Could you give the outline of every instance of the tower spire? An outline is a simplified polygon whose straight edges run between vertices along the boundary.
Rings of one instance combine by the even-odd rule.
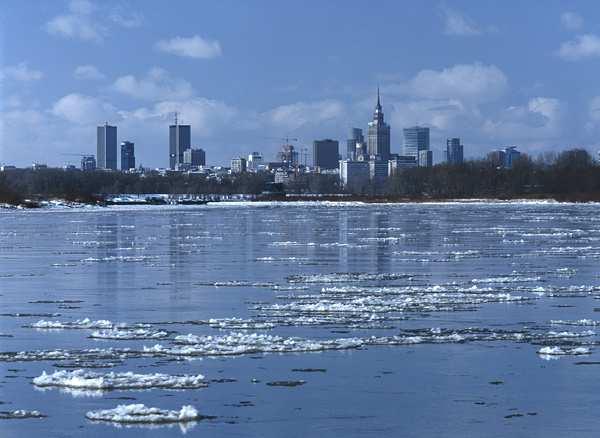
[[[377,105],[378,107],[382,106],[380,104],[380,95],[379,84],[377,87]]]

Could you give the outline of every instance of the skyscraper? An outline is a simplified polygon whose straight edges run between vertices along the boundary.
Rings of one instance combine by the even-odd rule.
[[[378,156],[380,160],[385,161],[389,160],[390,156],[390,127],[384,121],[384,116],[380,102],[379,87],[377,93],[377,102],[374,114],[373,121],[369,122],[368,127],[368,137],[367,141],[368,145],[368,154],[372,156]]]
[[[415,127],[403,128],[404,140],[404,150],[403,155],[408,156],[414,156],[418,160],[420,151],[426,150],[430,150],[430,132],[428,127],[413,126]]]
[[[313,166],[320,169],[335,169],[339,167],[339,145],[338,141],[327,139],[322,140],[315,140],[313,143]]]
[[[125,141],[120,144],[121,150],[121,170],[126,171],[131,169],[135,169],[135,157],[134,142]]]
[[[175,124],[169,126],[169,165],[170,169],[175,170],[179,164],[180,165],[184,163],[184,157],[183,155],[185,150],[191,148],[191,125],[182,125],[178,124],[177,115],[175,118]]]
[[[359,128],[351,128],[350,137],[347,141],[347,145],[346,158],[353,160],[357,159],[356,154],[357,144],[363,144],[364,142],[363,130]]]
[[[463,147],[460,143],[460,138],[448,138],[447,140],[446,157],[447,163],[451,165],[463,164]]]
[[[97,167],[100,169],[106,169],[117,170],[117,127],[108,125],[108,122],[103,125],[97,127]]]

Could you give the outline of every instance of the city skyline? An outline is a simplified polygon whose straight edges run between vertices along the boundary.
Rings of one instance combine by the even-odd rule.
[[[592,19],[600,14],[600,6],[582,2],[566,5],[557,1],[520,5],[519,11],[498,8],[493,2],[453,2],[451,6],[432,1],[406,6],[384,1],[375,11],[354,2],[309,3],[305,6],[272,4],[268,9],[232,2],[217,5],[180,2],[185,16],[160,3],[107,1],[21,2],[10,0],[11,7],[2,12],[0,162],[22,166],[41,161],[53,165],[65,164],[64,153],[95,153],[94,127],[106,120],[119,127],[119,135],[136,142],[137,162],[150,167],[165,167],[165,127],[174,111],[181,112],[181,123],[193,125],[193,146],[205,149],[213,164],[227,164],[232,156],[260,151],[267,157],[274,156],[281,144],[265,137],[299,137],[298,145],[309,147],[316,138],[331,138],[344,142],[351,127],[364,125],[365,115],[372,111],[373,90],[380,83],[391,133],[391,153],[402,151],[402,129],[417,124],[431,129],[431,147],[441,158],[448,138],[459,137],[468,148],[466,158],[484,156],[487,151],[513,144],[529,154],[580,146],[596,153],[600,99],[593,68],[600,54],[600,37]],[[311,19],[311,32],[287,33],[286,21]],[[342,25],[332,32],[327,14],[336,14],[343,23],[363,23],[359,26]],[[536,16],[538,25],[533,31],[527,16]],[[418,21],[420,38],[413,38]]]

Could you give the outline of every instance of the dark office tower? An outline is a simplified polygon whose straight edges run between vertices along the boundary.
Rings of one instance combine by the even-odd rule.
[[[120,144],[121,150],[121,170],[126,171],[135,168],[135,157],[134,142],[125,141]]]
[[[390,159],[390,127],[384,121],[384,116],[380,102],[379,87],[377,93],[377,102],[374,114],[373,121],[368,123],[368,135],[367,142],[369,155],[378,157],[379,160],[386,161]]]
[[[175,170],[178,165],[184,164],[184,150],[191,148],[191,125],[180,125],[175,117],[175,124],[169,126],[169,165],[170,169]]]
[[[352,160],[357,159],[356,154],[357,144],[364,144],[364,138],[362,129],[358,128],[352,128],[350,132],[350,137],[347,141],[347,147],[346,158]]]
[[[317,140],[313,142],[313,166],[320,169],[337,169],[339,166],[339,145],[338,141],[328,139],[323,140]]]
[[[418,161],[420,151],[429,150],[430,148],[430,133],[428,127],[413,126],[413,127],[403,129],[404,137],[404,150],[403,155],[408,156],[414,156]]]
[[[103,125],[97,127],[97,167],[100,169],[106,169],[117,170],[117,127],[108,125],[108,122]]]
[[[446,159],[448,164],[453,165],[462,164],[464,159],[463,156],[463,145],[460,144],[460,138],[447,138]]]

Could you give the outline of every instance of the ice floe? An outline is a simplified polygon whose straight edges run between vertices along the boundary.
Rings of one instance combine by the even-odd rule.
[[[192,405],[183,405],[180,410],[166,410],[153,407],[148,407],[143,404],[130,404],[128,405],[119,405],[115,408],[102,410],[91,411],[87,412],[85,416],[90,420],[111,422],[129,424],[156,424],[165,423],[188,422],[202,419],[203,417]]]
[[[137,324],[129,325],[125,323],[114,323],[109,320],[91,320],[89,317],[72,321],[55,321],[41,320],[30,325],[29,327],[39,329],[52,329],[56,330],[65,329],[106,329],[123,330],[133,328],[144,328],[149,326],[146,324]]]
[[[177,376],[158,373],[150,374],[138,374],[131,372],[123,372],[119,373],[111,372],[105,374],[86,371],[81,369],[72,371],[61,370],[48,374],[44,371],[41,375],[33,379],[33,384],[38,387],[55,387],[81,389],[104,390],[135,390],[156,388],[167,389],[186,389],[206,387],[207,384],[203,375],[185,375]]]
[[[129,329],[114,328],[110,329],[93,331],[89,336],[90,338],[99,339],[123,340],[152,339],[162,339],[169,336],[169,332],[161,330],[143,329],[145,328],[133,329]]]
[[[577,355],[586,355],[591,353],[590,348],[584,347],[571,347],[571,348],[556,346],[547,346],[539,349],[537,352],[539,355],[548,356],[554,356]]]
[[[0,411],[0,419],[19,419],[40,418],[44,418],[47,416],[36,410],[28,411],[30,410],[14,410],[12,411]]]
[[[349,338],[318,340],[314,340],[295,337],[285,337],[265,334],[233,332],[227,335],[219,336],[200,336],[191,334],[176,336],[174,341],[178,346],[167,346],[159,344],[149,347],[144,347],[143,352],[148,353],[156,353],[181,356],[196,356],[237,355],[255,353],[276,353],[322,351],[327,350],[341,350],[361,347],[365,343],[359,338]]]
[[[350,282],[373,281],[384,281],[405,279],[409,279],[414,276],[410,274],[400,273],[379,273],[375,274],[367,273],[357,273],[338,273],[324,274],[302,275],[293,275],[288,277],[288,282],[293,283],[329,283]]]

